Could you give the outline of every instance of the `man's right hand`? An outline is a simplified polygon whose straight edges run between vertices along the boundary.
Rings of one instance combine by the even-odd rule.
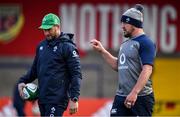
[[[26,86],[25,83],[19,83],[18,86],[18,90],[21,97],[23,100],[24,95],[23,92],[23,88]]]
[[[93,48],[94,49],[98,51],[99,52],[103,52],[105,50],[100,41],[99,41],[95,39],[94,39],[90,41],[90,43]]]

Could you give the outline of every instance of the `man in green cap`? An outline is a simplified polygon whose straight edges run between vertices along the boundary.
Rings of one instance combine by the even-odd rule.
[[[75,114],[78,110],[78,101],[80,93],[80,85],[82,77],[81,71],[80,60],[79,54],[75,44],[72,40],[74,35],[69,33],[65,33],[61,32],[60,27],[60,21],[59,17],[54,14],[50,13],[45,15],[39,28],[43,30],[45,38],[38,46],[36,51],[36,55],[33,62],[31,69],[27,73],[27,74],[21,77],[19,81],[18,87],[20,94],[22,98],[24,97],[23,90],[26,84],[38,79],[39,94],[38,98],[38,102],[41,114],[41,116],[62,116],[68,105],[69,100],[70,102],[70,114]]]

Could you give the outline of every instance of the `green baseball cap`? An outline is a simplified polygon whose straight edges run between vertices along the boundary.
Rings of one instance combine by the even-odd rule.
[[[42,21],[42,23],[40,27],[38,28],[41,29],[49,29],[53,27],[55,25],[59,25],[60,23],[60,18],[56,15],[52,13],[48,13],[50,14],[45,15]]]

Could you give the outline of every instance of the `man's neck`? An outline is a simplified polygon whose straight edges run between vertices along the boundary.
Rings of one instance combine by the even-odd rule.
[[[136,28],[133,33],[132,36],[132,38],[136,37],[140,35],[145,34],[142,28]]]

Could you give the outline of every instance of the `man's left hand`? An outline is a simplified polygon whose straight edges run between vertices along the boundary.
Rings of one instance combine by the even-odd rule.
[[[70,100],[70,107],[69,112],[71,115],[76,113],[78,110],[78,101],[76,102],[72,102],[74,101]]]
[[[137,93],[131,92],[126,98],[126,99],[124,103],[127,108],[132,108],[130,107],[134,106],[135,103],[137,99]]]

